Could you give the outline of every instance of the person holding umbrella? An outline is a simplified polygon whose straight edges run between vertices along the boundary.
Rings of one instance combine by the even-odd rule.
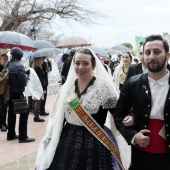
[[[41,109],[41,103],[43,99],[44,101],[44,95],[46,95],[47,93],[47,89],[46,91],[47,86],[45,78],[45,73],[42,66],[45,58],[47,57],[45,56],[53,56],[55,53],[55,49],[51,48],[43,48],[45,49],[41,49],[31,53],[29,56],[30,57],[33,59],[32,69],[33,68],[37,74],[37,76],[38,76],[41,83],[42,88],[43,88],[44,93],[45,94],[40,97],[40,99],[36,98],[32,98],[35,100],[34,107],[34,112],[35,116],[34,118],[34,122],[43,122],[46,120],[39,118],[39,117]],[[46,113],[42,115],[48,115],[48,113],[46,114]],[[44,110],[43,113],[45,112]],[[45,106],[44,104],[43,106]],[[45,102],[44,103],[45,105]]]
[[[33,62],[33,66],[32,66],[36,73],[39,78],[39,79],[41,83],[41,85],[44,91],[44,95],[46,93],[45,78],[45,74],[42,68],[43,60],[44,62],[45,57],[36,57],[38,58],[34,58]],[[44,96],[42,96],[40,100],[34,99],[35,103],[34,101],[34,113],[35,117],[34,118],[34,122],[44,122],[45,120],[40,118],[39,116],[40,114],[40,110],[42,99],[44,99]]]
[[[44,71],[44,83],[43,88],[45,92],[44,94],[44,98],[41,102],[40,111],[40,115],[42,116],[46,116],[50,114],[45,111],[45,107],[47,95],[47,91],[48,87],[47,89],[48,85],[48,74],[50,70],[51,72],[52,68],[51,62],[50,62],[48,57],[45,57],[45,61],[44,59],[42,66],[42,70]]]
[[[71,64],[72,60],[72,59],[76,51],[76,49],[71,49],[70,54],[70,59],[69,57],[63,65],[63,66],[62,70],[61,75],[64,83],[66,81]]]
[[[12,48],[10,53],[11,53],[12,58],[4,67],[4,69],[9,68],[9,77],[10,97],[9,103],[8,118],[8,128],[7,139],[8,141],[16,139],[20,138],[19,139],[19,143],[21,143],[32,142],[36,140],[33,138],[29,138],[27,135],[27,128],[28,116],[29,112],[27,111],[26,113],[20,114],[19,127],[19,135],[20,136],[16,135],[15,129],[16,121],[16,115],[13,110],[13,106],[12,101],[14,99],[20,99],[24,98],[23,92],[25,91],[26,83],[27,85],[26,75],[24,67],[20,62],[20,61],[23,56],[23,52],[20,48],[16,47],[15,47],[13,48]]]

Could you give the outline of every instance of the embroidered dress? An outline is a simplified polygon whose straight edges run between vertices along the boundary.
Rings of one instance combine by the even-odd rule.
[[[49,116],[49,119],[46,133],[44,137],[41,141],[39,146],[35,163],[36,170],[45,170],[49,168],[52,169],[59,169],[63,170],[66,169],[70,170],[71,169],[75,170],[80,169],[95,169],[99,170],[112,169],[119,170],[118,164],[113,157],[115,153],[112,149],[115,147],[111,147],[114,154],[113,154],[105,147],[110,148],[110,146],[108,147],[105,140],[103,143],[99,141],[91,135],[90,128],[85,128],[86,126],[79,117],[75,110],[67,105],[74,99],[71,97],[74,97],[76,92],[81,102],[81,107],[86,111],[86,116],[93,117],[94,121],[98,122],[98,127],[103,128],[101,132],[106,131],[110,138],[109,141],[112,139],[114,140],[113,134],[115,134],[116,141],[119,147],[121,161],[118,159],[122,163],[126,170],[129,168],[130,160],[130,155],[131,151],[128,149],[130,148],[122,137],[118,134],[114,124],[113,116],[108,116],[112,114],[107,114],[108,110],[112,113],[112,110],[115,106],[119,96],[119,94],[112,80],[99,59],[94,52],[88,49],[83,49],[84,53],[88,51],[94,56],[96,63],[95,69],[93,71],[94,77],[85,90],[80,94],[79,94],[77,86],[77,82],[78,76],[75,71],[74,66],[74,59],[71,65],[67,79],[68,80],[64,83],[56,97],[55,104],[54,102],[53,110]],[[63,123],[65,119],[67,122],[66,126],[63,129]],[[105,122],[109,129],[104,127]],[[81,53],[79,50],[77,53]],[[119,155],[115,154],[119,157]]]
[[[67,122],[62,131],[59,143],[56,150],[53,160],[48,170],[90,170],[111,170],[116,169],[114,170],[119,170],[120,168],[117,162],[109,150],[99,141],[84,127],[76,114],[69,107],[66,102],[65,107],[65,118]],[[113,109],[116,98],[114,99],[106,85],[100,80],[98,80],[94,77],[90,82],[86,89],[80,94],[78,88],[77,79],[75,82],[74,90],[77,94],[82,103],[83,106],[86,110],[106,132],[106,133],[110,133],[109,136],[117,146],[116,142],[113,135],[109,129],[104,126],[107,114],[108,109]],[[68,98],[69,98],[72,92],[68,93]]]

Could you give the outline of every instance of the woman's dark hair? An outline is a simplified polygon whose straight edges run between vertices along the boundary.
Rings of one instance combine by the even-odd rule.
[[[69,56],[69,54],[63,54],[62,57],[62,62],[65,63],[65,62]]]
[[[95,58],[90,50],[85,48],[81,48],[77,50],[76,54],[80,53],[83,54],[87,54],[91,56],[92,67],[95,68],[96,64],[96,62]]]
[[[143,45],[143,49],[144,47],[145,46],[147,42],[152,41],[159,40],[163,42],[163,45],[166,53],[170,52],[169,51],[169,46],[167,41],[160,35],[149,35],[151,36],[147,36]]]
[[[129,56],[132,62],[132,54],[129,52],[125,52],[123,53],[127,53]]]

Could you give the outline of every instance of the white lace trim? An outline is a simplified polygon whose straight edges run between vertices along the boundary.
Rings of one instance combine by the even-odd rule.
[[[114,108],[115,105],[117,101],[117,97],[116,96],[108,87],[103,81],[98,78],[95,79],[94,84],[89,87],[88,88],[86,93],[82,95],[80,100],[81,100],[82,105],[89,114],[95,114],[99,111],[99,107],[101,106],[105,109]],[[75,90],[75,86],[73,86],[67,96],[65,106],[65,117],[68,122],[72,124],[77,125],[83,126],[83,125],[74,111],[69,107],[67,103],[74,92]]]

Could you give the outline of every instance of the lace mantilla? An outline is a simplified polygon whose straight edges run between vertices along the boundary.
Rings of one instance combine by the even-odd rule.
[[[96,114],[98,111],[100,106],[102,106],[104,110],[105,109],[114,108],[115,105],[117,101],[117,98],[113,91],[112,91],[108,88],[107,84],[98,78],[95,79],[94,84],[88,87],[86,93],[82,95],[80,99],[83,107],[89,114]],[[69,93],[68,93],[65,105],[65,117],[68,122],[75,125],[81,125],[82,127],[82,124],[75,112],[69,107],[67,103],[74,92],[75,90],[75,86],[73,86]]]

